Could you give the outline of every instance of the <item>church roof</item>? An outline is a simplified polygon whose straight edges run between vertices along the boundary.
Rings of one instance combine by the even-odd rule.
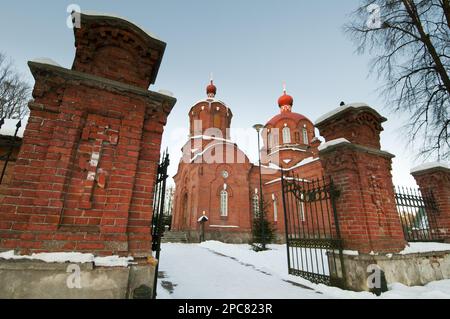
[[[283,95],[278,99],[278,104],[280,108],[281,113],[275,116],[267,122],[266,126],[275,126],[279,121],[286,120],[292,120],[297,123],[302,120],[306,120],[312,123],[308,118],[301,114],[292,112],[292,109],[294,101],[293,97],[287,94],[286,87],[284,83]]]
[[[298,122],[302,120],[306,120],[310,122],[311,122],[307,117],[301,114],[292,112],[283,112],[275,116],[267,122],[266,127],[269,126],[275,126],[279,121],[286,120],[292,120],[296,122]]]

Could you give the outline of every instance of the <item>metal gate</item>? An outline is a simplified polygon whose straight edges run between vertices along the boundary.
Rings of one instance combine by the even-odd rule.
[[[304,180],[295,175],[286,175],[282,174],[282,187],[288,264],[289,274],[300,276],[312,282],[335,286],[344,287],[344,277],[342,243],[336,211],[335,200],[339,195],[331,179]]]
[[[163,236],[165,227],[163,222],[164,212],[166,193],[166,182],[168,177],[167,172],[170,163],[169,156],[168,152],[166,151],[163,156],[161,162],[158,167],[157,174],[156,183],[154,189],[153,205],[152,228],[152,251],[155,252],[155,257],[158,261],[155,271],[154,284],[153,295],[153,299],[155,299],[157,294],[157,284],[159,264],[161,247],[161,240]]]
[[[436,217],[439,213],[438,207],[434,197],[432,191],[425,191],[420,189],[404,187],[396,187],[395,192],[395,197],[397,209],[402,226],[405,238],[409,242],[424,242],[441,241],[442,239],[436,219]]]

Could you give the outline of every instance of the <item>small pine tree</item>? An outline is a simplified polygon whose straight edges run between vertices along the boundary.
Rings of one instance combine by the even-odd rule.
[[[267,244],[272,243],[275,238],[275,231],[272,223],[267,220],[268,203],[264,203],[262,212],[259,212],[259,214],[255,215],[252,224],[252,236],[251,245],[254,251],[258,252],[268,250],[266,246]]]

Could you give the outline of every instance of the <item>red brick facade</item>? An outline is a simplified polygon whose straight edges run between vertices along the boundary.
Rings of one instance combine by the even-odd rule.
[[[406,243],[396,207],[391,172],[391,164],[393,155],[380,150],[379,135],[383,129],[381,125],[386,119],[382,117],[374,110],[366,106],[346,107],[332,116],[328,117],[316,124],[329,146],[321,148],[320,155],[325,174],[332,178],[340,192],[336,206],[342,237],[345,249],[356,250],[362,253],[376,252],[398,252],[404,249]]]
[[[28,63],[36,81],[33,93],[34,101],[30,102],[31,115],[24,135],[23,142],[14,170],[14,175],[0,204],[0,250],[16,249],[22,253],[45,251],[73,251],[90,252],[100,255],[118,254],[123,255],[146,256],[150,254],[151,237],[152,195],[157,164],[159,160],[161,139],[167,117],[176,102],[174,98],[147,90],[148,86],[154,83],[166,44],[155,39],[127,21],[118,18],[81,15],[81,29],[75,29],[76,56],[71,70],[52,65],[35,62]]]
[[[189,232],[193,240],[200,238],[201,227],[197,220],[204,214],[209,218],[205,228],[207,239],[217,239],[233,242],[245,242],[250,239],[252,219],[259,199],[259,166],[252,164],[244,153],[229,138],[232,113],[226,104],[215,99],[216,87],[207,86],[208,98],[195,104],[189,112],[191,137],[183,149],[183,158],[179,165],[178,172],[174,178],[176,185],[173,224],[172,230]],[[288,172],[307,178],[316,178],[322,176],[322,169],[317,150],[318,144],[314,134],[314,124],[304,116],[291,111],[293,100],[288,100],[289,105],[280,105],[281,112],[267,123],[262,133],[263,142],[262,159],[263,198],[267,208],[267,217],[274,225],[281,241],[285,230],[281,184],[281,168]],[[221,195],[226,191],[228,199],[228,209],[227,216],[222,216],[221,205]],[[289,132],[283,136],[283,129]]]

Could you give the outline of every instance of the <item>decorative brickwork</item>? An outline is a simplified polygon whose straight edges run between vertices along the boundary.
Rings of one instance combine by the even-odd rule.
[[[81,251],[104,255],[115,254],[141,256],[149,255],[151,242],[152,195],[157,164],[159,160],[161,139],[167,117],[176,102],[174,98],[146,90],[154,82],[164,52],[165,44],[153,38],[127,21],[117,18],[82,15],[81,29],[75,29],[77,51],[72,71],[57,66],[34,62],[28,63],[36,81],[33,93],[34,101],[30,102],[31,114],[11,182],[0,205],[0,250],[16,249],[22,253],[42,251]]]
[[[342,238],[344,242],[344,249],[357,250],[362,253],[377,252],[399,252],[406,246],[401,225],[396,208],[391,172],[391,164],[393,155],[380,150],[379,135],[382,130],[381,124],[386,120],[371,108],[366,106],[345,108],[333,116],[320,121],[316,125],[329,144],[321,147],[320,156],[326,177],[330,175],[340,192],[336,205]],[[329,142],[339,138],[346,138],[337,142]]]
[[[447,241],[450,240],[450,169],[447,167],[435,165],[423,169],[414,171],[412,174],[416,180],[421,189],[427,192],[431,191],[437,203],[439,212],[435,217],[437,226],[441,236]]]

